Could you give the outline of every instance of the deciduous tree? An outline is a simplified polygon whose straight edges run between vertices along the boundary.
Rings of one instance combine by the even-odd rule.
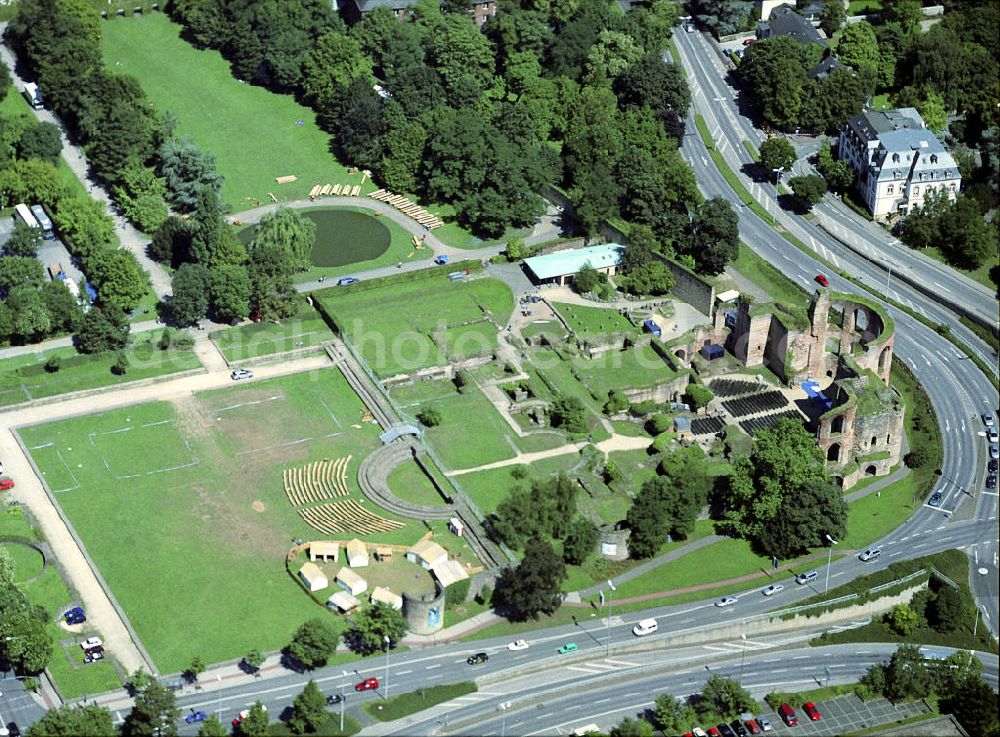
[[[294,732],[298,734],[315,733],[326,721],[328,717],[326,710],[326,698],[314,681],[310,679],[301,693],[297,695],[293,701],[292,710],[288,723]]]
[[[185,263],[174,274],[172,280],[172,295],[169,303],[171,315],[175,323],[182,327],[195,324],[206,316],[209,304],[210,292],[210,286],[213,276],[209,269],[199,264]]]
[[[103,310],[92,308],[85,313],[74,337],[74,345],[78,352],[88,354],[109,352],[124,349],[129,343],[129,325],[126,316],[122,310],[112,305],[107,305]]]
[[[592,522],[583,516],[575,516],[568,526],[563,543],[563,558],[568,564],[580,565],[593,553],[598,540],[598,533]]]
[[[313,618],[303,623],[294,634],[291,642],[287,647],[287,653],[307,669],[312,669],[323,666],[331,655],[335,652],[339,636],[331,622],[322,618]]]
[[[107,708],[93,704],[82,706],[63,705],[46,711],[40,720],[31,725],[27,731],[28,737],[106,737],[115,733],[111,712]]]
[[[133,708],[123,722],[121,729],[122,737],[168,737],[177,735],[177,722],[180,712],[176,705],[176,700],[172,691],[156,682],[152,682],[136,696]]]
[[[562,602],[561,586],[566,576],[565,562],[555,552],[549,543],[539,538],[531,538],[525,548],[525,555],[518,566],[505,568],[497,580],[493,596],[493,603],[512,621],[524,621],[528,619],[537,619],[540,614],[553,614]]]
[[[223,264],[212,269],[209,288],[211,309],[214,316],[219,322],[228,322],[246,317],[250,311],[250,304],[251,284],[249,276],[245,267],[229,264]]]
[[[761,167],[770,175],[774,170],[779,169],[790,171],[797,157],[794,147],[786,137],[774,135],[762,142],[759,149],[760,163]]]
[[[368,656],[385,648],[385,636],[390,639],[390,646],[395,646],[405,634],[407,625],[402,613],[393,607],[382,602],[375,602],[353,617],[344,638],[354,651]]]
[[[132,252],[122,249],[111,249],[97,258],[91,259],[92,263],[88,263],[90,275],[103,303],[116,305],[126,311],[134,310],[150,288],[149,275],[143,270]]]

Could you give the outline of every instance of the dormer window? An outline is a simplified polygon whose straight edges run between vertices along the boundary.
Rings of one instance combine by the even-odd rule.
[[[938,162],[938,158],[936,154],[933,154],[930,156],[930,160],[932,164],[936,164]]]
[[[898,163],[900,162],[900,158],[899,154],[895,153],[892,156],[892,163]]]

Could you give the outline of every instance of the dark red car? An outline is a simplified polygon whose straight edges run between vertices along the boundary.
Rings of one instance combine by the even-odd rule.
[[[827,287],[829,286],[829,281],[825,274],[820,273],[815,276],[815,281],[822,286]]]
[[[14,480],[8,477],[2,477],[0,480],[0,491],[8,490],[14,488],[15,484]]]
[[[786,703],[782,703],[778,709],[778,713],[787,726],[791,727],[797,725],[797,717],[792,707]]]
[[[379,682],[377,677],[371,677],[355,685],[355,690],[359,692],[377,689],[379,686]]]
[[[805,702],[802,707],[804,711],[811,721],[817,721],[821,719],[821,715],[820,713],[812,702]]]

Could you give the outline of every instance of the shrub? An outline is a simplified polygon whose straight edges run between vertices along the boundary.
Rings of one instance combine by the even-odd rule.
[[[926,465],[930,455],[927,447],[921,445],[914,448],[904,456],[904,462],[906,466],[912,469],[917,469]]]
[[[44,370],[49,373],[54,373],[58,372],[61,366],[61,359],[57,356],[53,355],[46,360],[44,364]]]
[[[452,607],[464,603],[468,595],[470,584],[470,579],[466,579],[452,584],[445,589],[445,593],[446,607]]]
[[[111,368],[111,372],[116,375],[124,375],[127,371],[129,364],[127,355],[123,352],[118,352]]]
[[[673,420],[671,415],[663,413],[659,413],[650,418],[647,424],[647,428],[651,435],[656,436],[668,431],[672,428]]]
[[[442,416],[440,410],[434,407],[427,407],[420,410],[417,414],[417,419],[426,427],[434,427],[439,425],[442,420]]]

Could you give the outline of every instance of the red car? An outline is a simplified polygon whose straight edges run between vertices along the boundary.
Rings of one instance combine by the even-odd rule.
[[[815,281],[821,285],[828,288],[829,284],[828,278],[824,274],[820,273],[815,276]]]
[[[812,721],[817,721],[821,719],[821,715],[812,702],[805,702],[802,707],[804,711],[810,719]]]
[[[8,477],[2,477],[0,480],[0,491],[5,491],[14,488],[15,484],[14,480]]]
[[[752,45],[755,41],[757,39],[750,38],[743,40],[743,46],[748,46]]]
[[[755,719],[750,719],[745,721],[746,730],[747,729],[751,735],[757,735],[762,734],[762,729],[758,723]]]
[[[379,686],[379,682],[377,677],[371,677],[373,678],[368,678],[361,682],[355,685],[355,690],[358,692],[377,689]]]
[[[797,725],[797,717],[794,711],[790,705],[786,703],[782,703],[778,709],[778,713],[787,726],[791,727]]]

